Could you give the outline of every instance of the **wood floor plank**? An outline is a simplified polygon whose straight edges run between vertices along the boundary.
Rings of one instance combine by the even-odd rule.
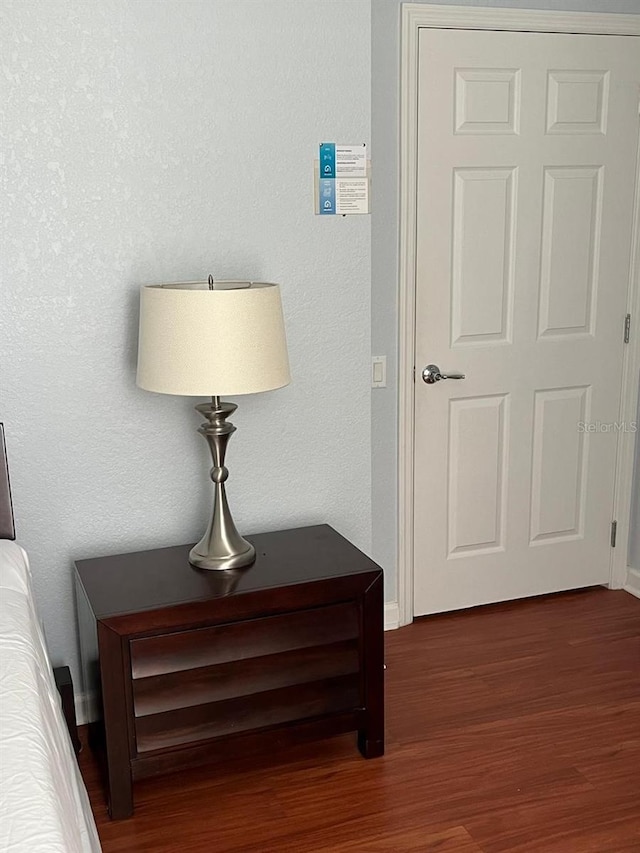
[[[594,789],[588,792],[569,793],[549,801],[533,801],[490,811],[480,817],[474,817],[465,823],[470,833],[486,853],[571,853],[600,852],[598,845],[604,838],[608,838],[610,843],[629,843],[628,828],[637,833],[640,828],[640,819],[637,802],[607,800],[600,791]]]
[[[144,780],[135,785],[136,813],[129,821],[110,822],[107,817],[100,773],[88,748],[79,757],[106,853],[289,853],[411,853],[418,850],[445,853],[632,853],[640,852],[640,601],[623,592],[594,589],[417,620],[412,626],[386,634],[387,750],[384,758],[368,761],[359,758],[351,735],[299,746],[274,754],[266,742],[264,750],[182,774]]]
[[[334,845],[329,842],[330,846],[319,848],[325,853],[397,853],[401,851],[405,853],[483,853],[482,849],[473,840],[465,828],[459,826],[433,833],[422,829],[414,829],[384,835],[384,837],[359,839],[353,842]]]

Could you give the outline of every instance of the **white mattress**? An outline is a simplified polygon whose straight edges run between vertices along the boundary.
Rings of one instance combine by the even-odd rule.
[[[93,853],[101,849],[87,794],[75,758],[34,605],[27,555],[17,544],[0,539],[0,853]]]

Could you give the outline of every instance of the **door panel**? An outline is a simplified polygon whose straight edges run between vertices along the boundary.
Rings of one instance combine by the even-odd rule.
[[[575,168],[546,168],[544,170],[539,323],[538,336],[560,336],[579,333],[593,335],[597,292],[598,261],[601,229],[603,167]]]
[[[513,169],[454,169],[452,256],[452,297],[451,304],[452,326],[452,346],[483,341],[510,342],[513,294],[513,272],[514,202],[516,179]],[[480,231],[483,235],[482,243],[469,238]]]
[[[416,615],[607,582],[617,435],[597,426],[617,421],[621,386],[623,329],[629,274],[633,196],[638,133],[639,38],[631,37],[423,29],[420,35],[417,218],[414,578]],[[439,364],[443,372],[463,372],[467,379],[425,385],[419,376],[427,363]]]
[[[581,387],[547,390],[534,391],[533,453],[531,488],[531,505],[530,544],[551,543],[560,539],[584,537],[584,523],[586,475],[588,466],[588,434],[576,428],[576,424],[588,422],[591,387]]]
[[[505,394],[491,397],[467,398],[449,401],[449,496],[448,519],[449,541],[448,556],[452,557],[482,552],[504,550],[506,483],[506,443],[509,399]]]

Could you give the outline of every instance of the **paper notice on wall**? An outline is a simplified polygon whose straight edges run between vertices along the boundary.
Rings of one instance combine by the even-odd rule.
[[[368,189],[369,183],[367,177],[359,178],[336,178],[335,182],[336,186],[336,214],[367,214],[369,211],[369,196]]]
[[[366,145],[353,146],[339,145],[335,145],[335,163],[336,177],[366,177],[367,173]]]
[[[370,162],[367,158],[366,145],[342,145],[335,143],[321,143],[316,171],[316,213],[323,215],[348,215],[369,213]]]

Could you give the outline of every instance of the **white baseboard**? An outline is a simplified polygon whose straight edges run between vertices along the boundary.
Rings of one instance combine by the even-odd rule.
[[[96,697],[94,693],[85,693],[77,692],[74,697],[74,702],[76,711],[77,725],[84,725],[94,720],[98,719],[97,702]]]
[[[384,608],[384,630],[394,630],[400,627],[399,610],[398,601],[386,602]]]
[[[640,598],[640,569],[629,568],[627,580],[623,587],[626,591],[639,598]]]

